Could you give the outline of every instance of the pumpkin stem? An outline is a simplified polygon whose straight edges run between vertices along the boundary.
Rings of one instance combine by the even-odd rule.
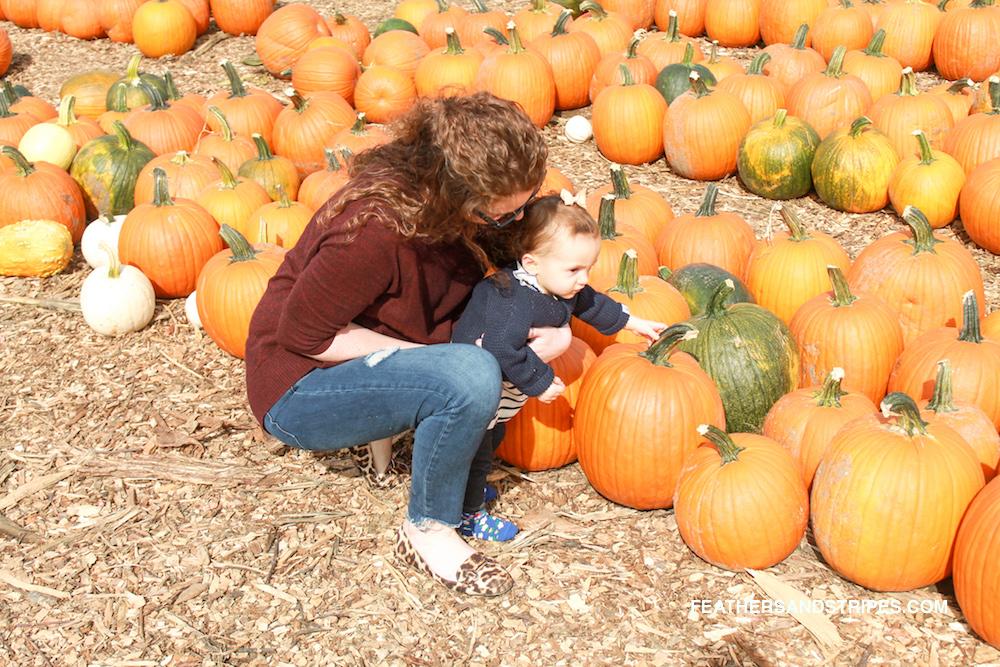
[[[706,309],[705,316],[710,319],[724,315],[726,310],[726,301],[735,291],[735,286],[731,278],[728,278],[719,284]]]
[[[347,146],[339,146],[340,153],[345,164],[346,165],[353,157],[353,153]]]
[[[140,81],[137,85],[145,92],[150,101],[149,111],[163,111],[169,109],[170,105],[166,101],[159,91],[144,81]]]
[[[688,41],[685,46],[684,57],[683,55],[682,64],[690,68],[693,64],[694,48],[692,42]]]
[[[11,111],[9,107],[9,104],[5,95],[0,95],[0,118],[7,118],[16,116],[17,114]]]
[[[669,359],[675,349],[681,342],[694,339],[698,336],[698,330],[686,323],[679,323],[669,327],[662,332],[657,340],[650,345],[648,349],[638,354],[656,366],[671,367]]]
[[[484,0],[472,0],[474,8],[474,13],[488,13],[489,10],[485,4]]]
[[[897,96],[916,96],[918,93],[916,85],[915,74],[911,67],[907,67],[902,70],[902,76],[899,88],[897,92]]]
[[[336,10],[333,18],[335,22],[338,26],[344,26],[347,22],[347,17],[338,10]]]
[[[220,235],[226,243],[232,252],[229,263],[233,263],[254,260],[259,253],[240,232],[227,224],[223,223],[220,228]]]
[[[974,82],[969,78],[957,80],[948,87],[945,92],[954,95],[962,94],[966,88],[974,87]]]
[[[508,32],[510,44],[509,52],[513,54],[521,53],[526,50],[521,41],[520,36],[516,28],[516,25],[513,21],[509,21],[506,27]]]
[[[881,58],[886,57],[882,50],[886,35],[885,29],[881,28],[876,31],[864,51],[865,55]]]
[[[621,86],[630,86],[635,85],[631,72],[626,65],[622,63],[623,64],[619,64],[619,68],[620,74],[622,81]]]
[[[795,211],[787,206],[779,205],[778,209],[782,219],[790,231],[789,241],[800,242],[810,239],[809,231],[805,226]]]
[[[341,170],[341,165],[336,155],[336,151],[331,148],[324,148],[324,153],[326,165],[326,171],[331,172],[335,172]]]
[[[847,307],[859,299],[852,293],[848,283],[842,271],[838,266],[832,265],[828,265],[827,270],[833,289],[834,297],[832,303],[833,307]]]
[[[362,111],[363,112],[358,112],[356,121],[350,130],[351,134],[358,136],[364,136],[368,134],[366,128],[366,113]]]
[[[437,13],[446,13],[450,8],[450,4],[448,0],[435,0],[437,7]]]
[[[942,242],[934,236],[932,227],[924,214],[918,209],[911,205],[904,207],[903,218],[912,231],[913,236],[912,240],[906,240],[905,243],[910,244],[914,246],[914,255],[924,252],[937,253],[934,249],[935,245]]]
[[[696,97],[701,98],[711,93],[704,81],[702,81],[698,71],[692,71],[689,75],[690,85],[691,89],[695,94]]]
[[[776,110],[775,115],[773,119],[773,126],[775,129],[779,129],[783,127],[786,121],[787,117],[787,109],[780,108]]]
[[[973,0],[968,7],[973,8],[980,8],[992,6],[994,5],[995,0]]]
[[[637,266],[637,254],[634,249],[630,248],[623,253],[620,263],[618,272],[616,285],[609,289],[608,292],[617,292],[626,294],[632,300],[637,293],[644,291],[639,284],[639,278]]]
[[[603,195],[600,204],[598,220],[601,238],[603,240],[613,240],[619,236],[616,229],[616,222],[614,212],[614,194],[610,194]]]
[[[608,17],[607,11],[600,4],[593,0],[584,0],[579,7],[580,12],[588,12],[593,15],[596,20],[603,21]]]
[[[563,10],[560,14],[555,24],[551,33],[551,36],[555,37],[569,33],[566,28],[567,23],[572,17],[572,12],[568,10]]]
[[[675,10],[671,9],[668,14],[668,26],[666,32],[667,41],[672,42],[677,42],[681,41],[679,30],[679,23],[678,14]]]
[[[798,27],[791,43],[791,48],[798,50],[803,50],[806,48],[805,41],[809,31],[809,24],[803,23]]]
[[[121,113],[125,113],[129,111],[127,100],[128,90],[126,86],[112,86],[109,90],[106,102],[109,111]]]
[[[277,191],[279,195],[279,208],[290,208],[293,202],[289,198],[288,193],[285,187],[281,184],[277,183],[274,187]]]
[[[974,291],[970,290],[963,295],[963,325],[958,338],[959,341],[970,342],[978,344],[983,342],[983,338],[981,334],[981,325],[978,308],[978,300]]]
[[[496,43],[503,46],[510,46],[510,41],[504,35],[497,30],[491,26],[490,26],[483,29],[483,32],[493,38]]]
[[[941,1],[937,4],[937,8],[942,12],[946,12],[947,10],[946,8],[947,4],[952,0],[939,0]]]
[[[461,44],[459,37],[452,26],[448,26],[445,30],[447,43],[445,54],[448,55],[461,55],[465,52]]]
[[[928,423],[921,418],[919,409],[913,399],[901,392],[892,392],[883,399],[880,405],[880,409],[884,417],[888,418],[891,414],[897,417],[896,424],[905,431],[908,436],[912,437],[916,435],[926,435]]]
[[[239,185],[239,182],[225,163],[213,155],[212,160],[219,170],[222,184],[224,189],[233,190]]]
[[[664,266],[660,266],[657,271],[657,277],[658,277],[665,282],[668,282],[670,278],[673,274],[673,271],[668,267]]]
[[[172,73],[168,70],[164,73],[163,78],[165,83],[165,87],[168,99],[176,101],[183,97],[179,92],[174,82]]]
[[[136,85],[140,79],[139,66],[140,65],[142,56],[137,54],[132,56],[128,62],[124,78],[129,85]]]
[[[628,59],[634,59],[638,57],[637,48],[646,33],[646,30],[636,30],[633,34],[626,51],[625,56]]]
[[[842,45],[836,47],[832,55],[827,67],[824,71],[824,74],[829,77],[838,79],[843,76],[843,62],[846,52],[846,47]]]
[[[919,144],[921,159],[920,164],[925,165],[933,164],[936,160],[934,156],[930,145],[925,134],[922,130],[918,129],[911,132],[917,139]]]
[[[696,217],[708,217],[717,215],[716,210],[716,204],[718,193],[718,186],[714,183],[709,183],[706,188],[702,203],[696,214]]]
[[[305,98],[294,89],[292,87],[285,90],[286,97],[288,97],[296,112],[301,113],[305,112],[309,105],[309,100]]]
[[[168,179],[165,171],[159,167],[153,168],[154,190],[154,194],[153,205],[157,207],[168,206],[173,206],[174,203],[169,193],[168,184]]]
[[[626,200],[631,198],[632,193],[625,173],[620,164],[612,164],[610,168],[612,181],[614,198],[617,200]]]
[[[716,447],[722,459],[722,465],[736,461],[739,453],[745,449],[737,446],[730,436],[724,431],[713,425],[703,424],[697,427],[698,433]]]
[[[58,116],[58,124],[64,127],[68,127],[78,122],[74,112],[75,104],[75,96],[69,95],[60,100]]]
[[[234,139],[233,131],[226,117],[219,107],[213,105],[208,108],[208,110],[218,121],[220,125],[222,138],[227,142],[232,142]]]
[[[259,133],[253,133],[252,137],[258,152],[257,161],[267,161],[275,159],[267,143]]]
[[[836,367],[831,370],[826,379],[822,388],[813,394],[817,407],[833,407],[837,408],[841,407],[840,398],[848,393],[842,390],[841,383],[844,376],[844,371],[841,367]]]
[[[20,177],[26,177],[36,171],[34,165],[14,146],[5,146],[0,147],[0,152],[14,162],[14,165]]]
[[[99,243],[99,248],[108,256],[107,273],[108,278],[119,278],[121,271],[121,265],[116,252],[105,242]]]
[[[126,151],[130,152],[135,149],[136,144],[135,140],[121,121],[115,120],[112,124],[112,128],[118,140],[120,147]]]
[[[747,67],[746,72],[747,75],[764,75],[763,70],[764,66],[771,60],[771,54],[761,51],[752,60]]]
[[[1000,115],[1000,77],[993,75],[988,80],[988,89],[991,105],[990,115]]]
[[[871,119],[865,116],[862,116],[852,122],[849,132],[851,137],[855,138],[859,137],[864,130],[869,126],[872,125]]]
[[[231,92],[228,99],[247,97],[248,93],[237,71],[230,61],[224,59],[221,64],[226,74],[229,81]]]
[[[955,412],[958,410],[954,404],[953,398],[952,375],[952,371],[949,359],[944,359],[937,362],[938,368],[932,397],[927,406],[927,408],[939,414],[942,413]]]
[[[707,60],[708,64],[720,64],[720,58],[718,49],[719,47],[718,40],[713,39],[711,43],[708,61]]]

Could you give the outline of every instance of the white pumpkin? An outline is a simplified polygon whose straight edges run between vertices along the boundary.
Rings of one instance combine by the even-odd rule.
[[[583,116],[578,115],[570,118],[567,122],[564,129],[565,136],[573,143],[581,143],[586,141],[593,136],[592,126],[589,120]]]
[[[59,125],[50,123],[38,123],[27,130],[19,142],[17,148],[29,162],[45,161],[55,165],[62,169],[68,169],[77,151],[77,147],[69,130]]]
[[[95,268],[83,283],[80,295],[80,306],[85,320],[92,329],[106,336],[115,336],[141,330],[153,319],[155,308],[155,293],[151,282],[138,268],[128,265],[122,266],[113,250],[106,243],[102,248],[108,257],[105,265]]]
[[[126,217],[125,215],[117,215],[111,220],[104,216],[98,218],[86,226],[81,239],[80,245],[83,256],[88,265],[94,268],[108,264],[108,254],[101,248],[101,244],[105,244],[111,249],[117,258],[118,240],[122,225]]]
[[[197,306],[196,297],[196,291],[190,294],[186,299],[185,304],[185,314],[189,323],[196,329],[203,329]]]

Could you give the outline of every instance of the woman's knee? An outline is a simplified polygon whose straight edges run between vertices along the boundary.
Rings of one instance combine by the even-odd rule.
[[[451,392],[462,402],[472,407],[481,408],[483,413],[491,418],[495,411],[499,400],[501,388],[501,373],[496,359],[489,353],[474,345],[462,344],[449,345],[449,362],[452,372],[448,374],[452,381]]]

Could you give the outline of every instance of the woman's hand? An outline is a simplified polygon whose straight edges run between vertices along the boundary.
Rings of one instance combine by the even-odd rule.
[[[572,335],[569,325],[561,327],[534,327],[529,330],[529,346],[543,362],[549,362],[563,354],[569,347],[572,341]]]

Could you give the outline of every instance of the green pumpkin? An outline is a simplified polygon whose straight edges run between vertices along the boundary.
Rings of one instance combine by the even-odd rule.
[[[701,315],[706,311],[711,300],[722,283],[726,280],[731,280],[735,289],[724,301],[723,305],[728,306],[738,303],[755,303],[754,299],[743,283],[735,276],[721,267],[706,263],[692,263],[673,271],[665,267],[660,267],[659,276],[678,290],[684,297],[693,316]]]
[[[120,121],[114,121],[113,126],[114,134],[96,138],[83,145],[75,156],[70,168],[70,175],[77,181],[83,192],[90,219],[100,216],[127,215],[134,207],[134,193],[136,181],[141,170],[156,155],[144,144],[134,139]]]
[[[372,36],[373,39],[386,32],[397,30],[403,30],[417,34],[417,29],[410,23],[404,19],[396,18],[390,18],[381,22],[373,33]]]
[[[661,70],[656,78],[655,86],[669,105],[677,97],[691,89],[690,75],[692,71],[698,72],[701,81],[707,86],[715,86],[717,82],[713,73],[706,67],[700,64],[693,64],[693,46],[689,41],[685,48],[685,54],[682,62],[668,65]]]
[[[125,76],[116,81],[110,86],[106,98],[106,107],[111,108],[113,101],[119,93],[115,90],[122,87],[126,92],[126,103],[129,110],[147,105],[151,101],[149,96],[140,84],[146,84],[155,89],[163,98],[167,98],[167,88],[164,79],[153,74],[139,72],[138,68],[141,61],[141,56],[137,55],[130,60]]]
[[[3,82],[3,88],[1,92],[9,105],[13,105],[22,97],[30,96],[32,95],[29,89],[22,85],[18,84],[12,84],[10,81],[5,79]]]
[[[874,127],[866,116],[853,121],[851,127],[838,130],[827,136],[817,148],[811,169],[815,189],[821,200],[833,209],[854,213],[866,213],[881,210],[889,202],[888,187],[891,176],[900,160],[889,138]]]
[[[679,348],[695,357],[704,371],[716,381],[726,412],[726,431],[731,432],[760,433],[766,414],[779,398],[798,387],[800,360],[797,344],[787,326],[776,316],[765,308],[749,303],[739,303],[726,307],[725,302],[735,289],[734,283],[728,280],[723,282],[713,296],[705,313],[686,322],[700,332],[696,338],[682,342]]]
[[[774,117],[760,121],[752,126],[740,145],[737,166],[740,179],[749,191],[765,198],[783,200],[805,196],[812,187],[811,165],[820,140],[814,129],[805,122],[795,117],[788,117],[786,109],[778,109]]]

